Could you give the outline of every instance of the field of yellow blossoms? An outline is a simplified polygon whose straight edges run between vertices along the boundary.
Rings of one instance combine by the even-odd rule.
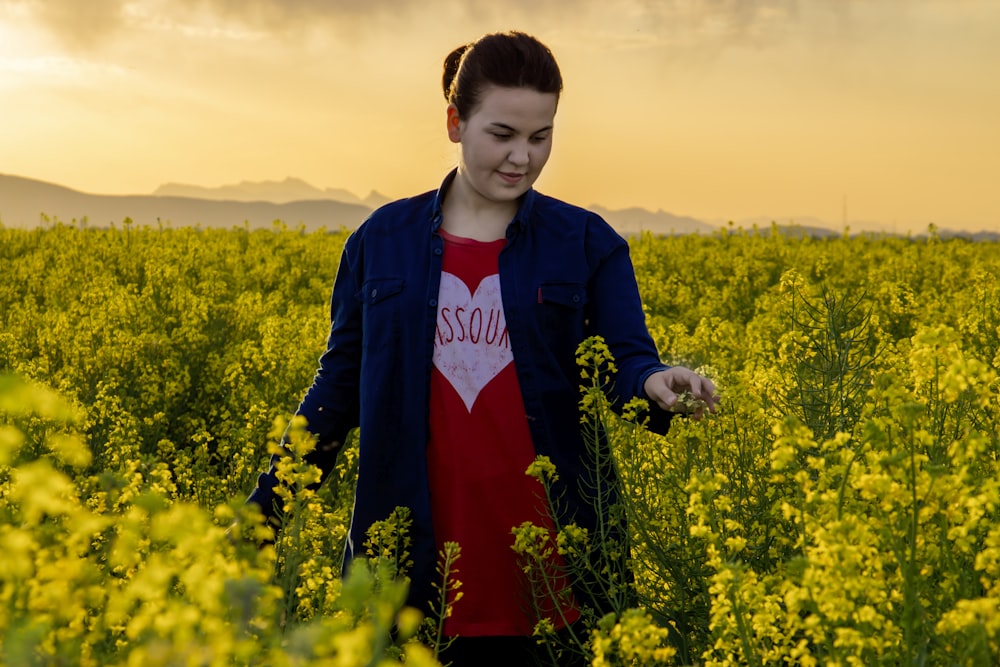
[[[558,643],[544,624],[536,632],[553,653],[582,651],[594,665],[983,665],[1000,665],[1000,383],[1000,246],[928,235],[917,238],[841,237],[823,240],[739,228],[711,236],[635,237],[630,244],[651,330],[665,361],[690,366],[713,378],[723,394],[723,410],[702,422],[678,418],[666,438],[645,431],[641,401],[616,416],[601,397],[615,364],[598,338],[579,349],[583,419],[596,451],[616,462],[623,492],[615,497],[597,480],[593,499],[611,518],[604,535],[562,525],[556,539],[531,525],[512,527],[512,540],[540,597],[545,596],[545,552],[558,548],[572,574],[608,591],[614,610],[600,614],[588,609],[569,641]],[[317,473],[302,458],[312,445],[298,423],[287,423],[314,372],[327,333],[329,295],[345,233],[305,232],[276,224],[272,230],[139,227],[127,221],[108,230],[54,223],[33,231],[0,228],[0,662],[9,665],[220,665],[438,666],[440,615],[461,602],[461,545],[442,555],[438,619],[405,608],[408,518],[404,507],[371,530],[367,554],[340,578],[342,546],[351,504],[357,449],[348,446],[328,484],[308,490]],[[287,427],[293,453],[281,473],[295,494],[276,544],[257,548],[270,531],[242,503]],[[527,472],[549,481],[559,472],[541,458]]]

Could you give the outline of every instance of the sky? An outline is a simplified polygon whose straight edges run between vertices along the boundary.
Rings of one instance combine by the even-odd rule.
[[[717,222],[754,218],[803,221],[817,217],[831,225],[922,232],[928,228],[1000,231],[1000,3],[996,0],[508,0],[504,3],[448,0],[0,0],[0,172],[42,180],[96,194],[145,194],[170,181],[205,186],[296,177],[322,188],[343,188],[363,197],[373,190],[395,199],[435,188],[457,159],[457,148],[447,140],[440,65],[448,51],[487,32],[515,29],[532,33],[552,49],[563,71],[564,89],[556,118],[553,154],[536,188],[574,203],[618,209],[636,206]]]

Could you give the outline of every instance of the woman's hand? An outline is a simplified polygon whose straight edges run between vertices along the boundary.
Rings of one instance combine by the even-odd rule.
[[[685,367],[673,367],[650,375],[645,382],[643,387],[648,398],[665,410],[684,413],[699,421],[704,415],[706,409],[715,414],[720,398],[713,382]],[[683,399],[690,399],[690,404]]]

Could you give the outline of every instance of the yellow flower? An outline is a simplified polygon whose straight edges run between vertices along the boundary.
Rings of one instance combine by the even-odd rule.
[[[544,484],[547,484],[558,480],[556,468],[548,456],[538,455],[535,459],[528,467],[525,474],[536,479]]]

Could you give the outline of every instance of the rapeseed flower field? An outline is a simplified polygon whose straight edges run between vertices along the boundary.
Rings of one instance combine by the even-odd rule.
[[[601,392],[614,378],[614,360],[599,338],[580,347],[582,427],[616,479],[595,474],[591,496],[609,519],[595,534],[564,524],[554,536],[530,524],[510,528],[538,604],[551,608],[552,577],[569,575],[603,591],[611,610],[587,609],[569,637],[541,623],[535,633],[557,662],[563,652],[582,652],[593,665],[1000,665],[1000,380],[1000,246],[959,239],[847,236],[820,240],[764,230],[730,230],[710,236],[635,237],[629,241],[651,331],[666,363],[683,364],[711,377],[722,390],[723,409],[702,421],[679,418],[665,438],[644,430],[641,400],[616,415]],[[271,230],[138,227],[128,222],[108,229],[53,223],[37,230],[0,229],[0,662],[12,665],[439,665],[440,621],[461,599],[461,545],[449,544],[439,566],[439,599],[430,618],[405,607],[409,515],[403,507],[371,530],[366,554],[341,578],[340,566],[357,465],[356,442],[347,446],[330,481],[316,489],[317,471],[303,459],[314,444],[291,414],[311,379],[329,326],[328,299],[345,231],[306,232],[276,223]],[[257,546],[274,534],[243,501],[286,430],[292,455],[284,463],[286,522],[272,544]],[[548,485],[560,472],[541,458],[526,471]],[[567,572],[552,572],[546,553],[560,553]]]

